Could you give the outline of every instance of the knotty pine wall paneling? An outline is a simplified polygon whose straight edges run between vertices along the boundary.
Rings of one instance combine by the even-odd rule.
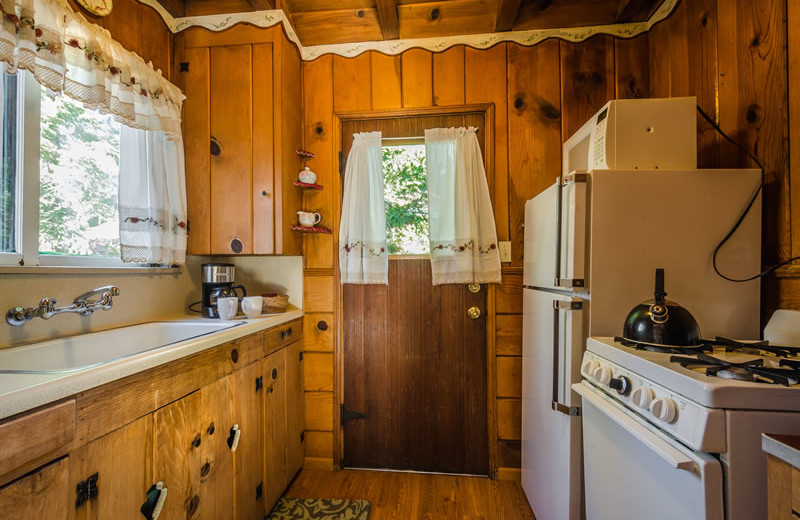
[[[652,29],[649,36],[650,84],[652,96],[696,96],[701,107],[716,120],[725,132],[759,158],[766,170],[766,182],[763,193],[762,238],[762,264],[767,267],[800,251],[798,240],[792,241],[792,220],[800,211],[792,212],[792,201],[796,206],[800,201],[791,199],[789,160],[790,148],[788,119],[791,95],[800,91],[800,84],[790,83],[787,65],[800,51],[796,45],[788,49],[787,2],[776,0],[753,2],[745,0],[699,0],[680,4],[672,16]],[[702,120],[698,119],[698,159],[700,167],[757,167],[747,156],[722,138]],[[762,281],[762,324],[766,323],[773,310],[779,307],[800,308],[800,283],[796,269],[784,269],[777,277],[770,276]],[[797,2],[789,2],[795,9]]]
[[[490,293],[495,311],[486,323],[494,323],[493,337],[496,347],[496,370],[493,376],[497,407],[494,422],[500,478],[519,478],[520,453],[522,280],[524,203],[554,182],[561,172],[561,141],[612,97],[644,97],[650,94],[649,42],[647,34],[625,41],[599,36],[578,45],[549,40],[531,48],[505,42],[483,51],[458,45],[439,54],[415,49],[393,57],[371,51],[350,59],[328,55],[303,63],[303,121],[304,147],[316,155],[307,162],[326,189],[304,193],[304,206],[310,211],[319,211],[334,234],[304,236],[306,329],[311,331],[322,318],[329,329],[308,334],[306,350],[315,352],[313,368],[309,362],[306,376],[307,464],[316,467],[333,467],[340,445],[335,396],[341,384],[335,359],[340,347],[337,329],[339,322],[338,243],[339,198],[341,182],[334,113],[486,103],[495,104],[493,167],[488,169],[499,239],[512,241],[512,262],[503,267],[503,283]]]

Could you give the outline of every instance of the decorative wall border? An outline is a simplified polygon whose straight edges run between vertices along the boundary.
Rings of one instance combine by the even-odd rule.
[[[625,38],[630,38],[648,31],[656,24],[669,16],[680,0],[665,0],[647,22],[640,22],[559,29],[548,29],[439,37],[397,40],[373,41],[352,43],[309,46],[303,46],[294,29],[282,10],[273,10],[215,15],[174,18],[165,10],[157,0],[138,0],[142,3],[152,7],[158,12],[172,32],[176,33],[191,27],[202,27],[212,31],[221,31],[240,23],[246,23],[265,28],[282,23],[287,36],[298,48],[303,60],[310,61],[326,54],[333,54],[345,57],[355,57],[365,52],[373,50],[389,55],[397,55],[411,48],[420,48],[435,52],[443,51],[455,45],[466,45],[476,49],[485,49],[502,42],[512,42],[527,46],[531,46],[549,38],[556,38],[568,41],[579,42],[598,34],[602,34]]]

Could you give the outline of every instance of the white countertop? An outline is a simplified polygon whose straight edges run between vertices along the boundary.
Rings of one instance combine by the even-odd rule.
[[[303,310],[290,310],[280,315],[254,319],[241,320],[241,324],[231,328],[137,354],[98,366],[75,372],[46,374],[0,374],[0,419],[8,417],[128,376],[170,362],[269,328],[275,327],[303,316]],[[192,320],[205,320],[194,315],[180,318],[181,321]]]

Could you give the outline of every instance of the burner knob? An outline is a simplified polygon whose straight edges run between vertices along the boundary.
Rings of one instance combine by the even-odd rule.
[[[652,389],[645,387],[639,387],[632,392],[631,398],[635,405],[641,408],[648,409],[651,402],[655,396],[654,392]]]
[[[653,415],[660,420],[669,423],[673,422],[677,413],[677,407],[675,401],[669,398],[655,398],[650,406],[650,410]]]
[[[609,383],[610,388],[614,389],[619,394],[625,396],[630,392],[631,386],[631,382],[627,377],[623,376],[619,376],[615,378],[612,378]]]
[[[587,375],[592,376],[597,368],[600,366],[598,362],[590,360],[584,363],[582,368],[582,372]]]
[[[604,385],[608,385],[612,378],[612,372],[610,368],[601,366],[595,369],[594,374],[594,378],[600,383]]]

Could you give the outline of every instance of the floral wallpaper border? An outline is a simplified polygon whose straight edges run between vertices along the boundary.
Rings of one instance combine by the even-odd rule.
[[[436,52],[443,51],[455,45],[465,45],[478,49],[485,49],[502,42],[513,42],[526,46],[531,46],[549,38],[556,38],[577,43],[597,34],[604,34],[625,38],[630,38],[648,31],[656,24],[669,16],[680,0],[665,0],[648,21],[631,23],[559,29],[550,29],[493,33],[397,40],[377,41],[309,46],[303,46],[292,26],[281,10],[274,10],[214,15],[174,18],[155,0],[138,0],[156,9],[172,32],[176,33],[194,26],[202,27],[214,31],[221,31],[239,23],[247,23],[265,28],[282,23],[288,37],[298,48],[303,60],[310,61],[326,54],[333,54],[345,57],[355,57],[365,52],[373,50],[389,55],[396,55],[412,48],[420,48]]]

